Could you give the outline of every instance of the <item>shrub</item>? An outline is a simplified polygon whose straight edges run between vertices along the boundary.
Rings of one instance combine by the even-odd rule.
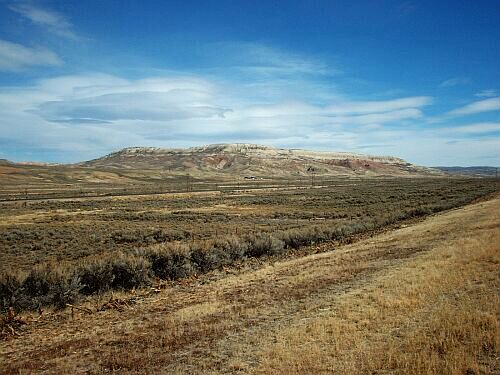
[[[107,260],[108,261],[112,276],[111,287],[113,289],[121,289],[128,290],[150,284],[151,278],[151,265],[149,261],[142,257],[120,253],[116,256]]]
[[[80,295],[80,291],[82,287],[80,280],[75,274],[71,276],[66,278],[62,278],[60,282],[55,284],[52,289],[52,300],[51,304],[55,306],[56,308],[61,309],[66,307],[66,304],[71,304],[75,302],[79,299]]]
[[[431,214],[433,211],[428,207],[424,206],[420,206],[415,209],[411,210],[408,214],[409,217],[419,217]],[[438,210],[434,211],[435,212]]]
[[[191,260],[193,264],[200,272],[204,273],[214,269],[218,268],[223,265],[229,263],[230,258],[229,254],[225,252],[224,248],[217,246],[221,244],[219,244],[214,241],[206,241],[199,243],[192,243],[190,251],[191,253]]]
[[[139,254],[145,257],[149,260],[153,274],[157,277],[164,279],[174,280],[188,276],[194,272],[194,268],[191,262],[191,255],[188,246],[184,244],[172,243],[165,243],[148,248],[139,250]]]
[[[42,306],[49,305],[53,305],[57,308],[64,308],[66,304],[75,302],[78,298],[81,287],[79,278],[75,276],[71,276],[56,269],[49,265],[42,265],[32,269],[22,281],[17,293],[17,296],[11,306],[17,309],[35,309]]]
[[[111,266],[109,262],[106,262],[96,259],[86,261],[77,268],[76,273],[80,280],[82,285],[81,293],[88,295],[105,292],[111,288],[113,277]]]
[[[283,253],[284,247],[284,242],[281,240],[269,234],[264,233],[248,235],[246,239],[248,244],[248,247],[246,251],[246,255],[252,257],[260,257],[266,255],[278,255]]]
[[[322,242],[326,241],[330,239],[331,232],[328,228],[315,226],[316,227],[297,229],[292,229],[284,231],[278,234],[279,239],[283,241],[286,248],[297,249],[301,247],[306,246],[312,245],[315,243]]]
[[[284,231],[278,234],[279,239],[283,241],[285,248],[289,248],[296,249],[307,244],[310,244],[312,239],[312,234],[310,230],[298,229],[289,229],[291,230]]]
[[[239,237],[233,235],[229,235],[223,238],[214,240],[214,247],[221,249],[225,252],[231,261],[235,261],[244,258],[245,254],[248,249],[248,244]]]
[[[150,284],[151,266],[146,259],[136,256],[119,253],[111,257],[111,256],[104,259],[94,259],[86,262],[79,266],[74,276],[78,277],[82,285],[82,293],[88,295],[105,292],[110,289],[124,289],[126,290]]]
[[[18,275],[8,273],[0,275],[0,312],[6,311],[9,307],[13,307],[19,299],[21,295],[21,282]]]

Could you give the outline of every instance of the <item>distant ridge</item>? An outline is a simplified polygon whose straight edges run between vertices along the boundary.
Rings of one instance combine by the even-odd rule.
[[[449,174],[457,175],[478,176],[496,176],[497,167],[485,166],[478,166],[462,167],[454,166],[452,167],[438,166],[433,168]]]
[[[14,165],[21,166],[23,165],[28,166],[54,166],[61,165],[58,163],[49,163],[41,162],[27,161],[15,162],[5,159],[0,159],[0,165],[7,165],[16,166]]]
[[[249,176],[281,176],[294,175],[303,176],[312,174],[323,175],[396,175],[400,176],[409,175],[441,175],[439,171],[432,169],[413,165],[399,158],[391,156],[376,156],[345,152],[315,151],[279,148],[254,144],[237,143],[235,144],[214,144],[198,147],[184,148],[129,147],[100,158],[76,164],[76,166],[100,168],[152,169],[203,176],[214,174],[231,174]]]

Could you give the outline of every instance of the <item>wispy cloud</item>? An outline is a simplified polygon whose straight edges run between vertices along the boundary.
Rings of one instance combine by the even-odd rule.
[[[417,97],[410,97],[391,100],[379,101],[368,101],[346,102],[342,102],[329,107],[330,112],[338,114],[346,114],[379,113],[411,108],[417,108],[432,104],[432,98],[425,96],[419,96]]]
[[[482,123],[475,123],[466,125],[449,127],[442,128],[436,131],[436,132],[456,134],[462,134],[469,135],[491,133],[495,133],[500,132],[500,122],[486,122]]]
[[[486,112],[496,111],[500,110],[500,96],[492,98],[474,102],[467,105],[448,112],[448,116],[462,116],[476,114]]]
[[[45,28],[52,33],[65,38],[72,39],[80,39],[74,31],[72,24],[62,15],[54,11],[38,7],[28,3],[15,3],[10,5],[9,4],[9,9],[28,19],[35,24]]]
[[[483,90],[479,92],[474,94],[474,96],[479,97],[493,97],[498,96],[498,94],[496,90],[492,89],[486,89],[488,90]]]
[[[407,16],[413,13],[417,9],[417,5],[412,1],[404,1],[398,5],[396,9],[400,16]]]
[[[61,96],[56,100],[44,101],[30,111],[41,116],[46,120],[54,122],[81,123],[107,123],[120,120],[134,120],[167,122],[173,120],[199,118],[206,118],[214,116],[223,117],[230,109],[214,104],[214,98],[213,85],[203,80],[190,77],[154,78],[138,80],[127,80],[105,75],[86,76],[72,76],[59,78],[57,82],[59,86],[56,90],[60,90]],[[54,80],[44,80],[40,86],[54,88]]]
[[[456,77],[444,81],[439,84],[439,87],[453,87],[462,85],[466,85],[472,82],[471,81],[469,78],[463,77]]]
[[[203,93],[195,92],[188,90],[176,89],[164,92],[150,92],[140,91],[102,95],[88,98],[47,102],[40,105],[35,111],[49,121],[56,120],[60,122],[64,121],[85,123],[102,121],[107,123],[118,120],[134,120],[171,121],[177,119],[199,118],[217,116],[222,117],[229,109],[211,105]]]
[[[245,114],[250,116],[261,117],[304,115],[316,115],[345,120],[350,118],[355,119],[372,117],[370,118],[382,118],[388,114],[398,114],[403,116],[410,115],[409,118],[422,113],[417,109],[432,103],[432,98],[428,97],[408,97],[392,100],[370,101],[345,101],[341,100],[326,106],[317,106],[302,102],[297,101],[293,102],[270,105],[251,106],[245,109]]]
[[[4,130],[1,137],[10,139],[11,144],[25,143],[31,138],[34,145],[41,139],[48,145],[54,145],[61,152],[72,137],[81,137],[80,150],[91,149],[96,140],[92,137],[82,136],[86,129],[100,135],[96,148],[110,150],[136,144],[165,146],[215,142],[243,142],[248,141],[287,146],[303,142],[302,147],[327,148],[347,151],[366,142],[365,134],[373,135],[389,124],[402,124],[423,117],[421,108],[431,103],[432,99],[427,97],[411,97],[379,101],[347,101],[343,99],[334,99],[326,105],[317,105],[309,94],[300,100],[289,102],[277,98],[273,104],[262,105],[262,100],[242,91],[238,84],[228,85],[194,76],[173,75],[132,80],[104,74],[88,74],[52,78],[39,81],[34,86],[25,88],[6,88],[0,91],[0,114],[6,127],[17,131]],[[383,139],[377,139],[377,144],[384,144]]]
[[[341,73],[339,69],[319,60],[309,56],[307,57],[301,55],[288,52],[265,44],[248,42],[218,42],[206,46],[202,52],[204,56],[212,60],[219,67],[227,69],[228,68],[241,71],[276,77],[280,75],[298,74],[317,75],[333,75]]]
[[[61,65],[62,63],[61,59],[53,52],[45,48],[39,47],[26,47],[19,44],[6,41],[0,39],[0,70],[7,71],[19,71],[31,66],[54,66]]]

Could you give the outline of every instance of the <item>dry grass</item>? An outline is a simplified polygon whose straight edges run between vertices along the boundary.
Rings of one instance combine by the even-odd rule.
[[[326,373],[354,374],[359,373],[451,374],[498,373],[499,263],[498,244],[500,240],[498,206],[500,198],[428,218],[423,222],[328,252],[273,263],[264,261],[259,268],[230,269],[231,275],[218,271],[172,285],[149,297],[137,298],[135,305],[121,309],[110,309],[90,315],[76,310],[73,317],[66,311],[48,316],[26,327],[18,338],[0,344],[0,373],[13,374],[43,373],[198,374],[237,373],[283,374]]]
[[[84,186],[60,184],[40,190],[32,185],[6,185],[0,177],[0,246],[2,258],[0,273],[16,270],[28,271],[36,264],[48,262],[64,262],[77,264],[84,259],[166,242],[214,239],[229,235],[244,236],[261,232],[276,233],[284,231],[299,232],[320,227],[329,228],[369,221],[381,222],[396,216],[419,216],[462,205],[497,190],[497,183],[494,179],[392,178],[355,180],[342,178],[324,180],[317,178],[320,185],[313,189],[298,185],[289,185],[283,180],[266,181],[273,184],[273,188],[258,186],[239,187],[235,184],[224,188],[213,182],[205,181],[203,186],[213,190],[184,193],[169,189],[160,184],[136,185],[120,189],[120,185]],[[105,197],[104,194],[125,194]],[[215,184],[221,190],[213,191]],[[309,239],[318,242],[315,237]]]
[[[500,302],[499,287],[500,235],[498,222],[490,229],[480,230],[471,237],[458,239],[412,261],[400,268],[381,277],[367,287],[344,295],[336,299],[325,315],[279,332],[276,338],[277,342],[264,348],[261,354],[262,362],[256,372],[262,374],[346,373],[353,374],[383,373],[422,374],[470,374],[497,373],[500,368],[498,363]]]

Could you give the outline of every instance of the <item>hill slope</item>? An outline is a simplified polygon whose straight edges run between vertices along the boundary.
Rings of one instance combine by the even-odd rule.
[[[437,170],[412,165],[399,158],[374,156],[353,153],[309,151],[305,150],[275,148],[266,146],[247,144],[216,144],[184,149],[168,149],[145,147],[127,148],[97,159],[77,164],[86,167],[141,169],[156,169],[200,175],[213,174],[232,174],[250,176],[265,176],[308,175],[312,173],[320,175],[418,175],[440,174]]]

